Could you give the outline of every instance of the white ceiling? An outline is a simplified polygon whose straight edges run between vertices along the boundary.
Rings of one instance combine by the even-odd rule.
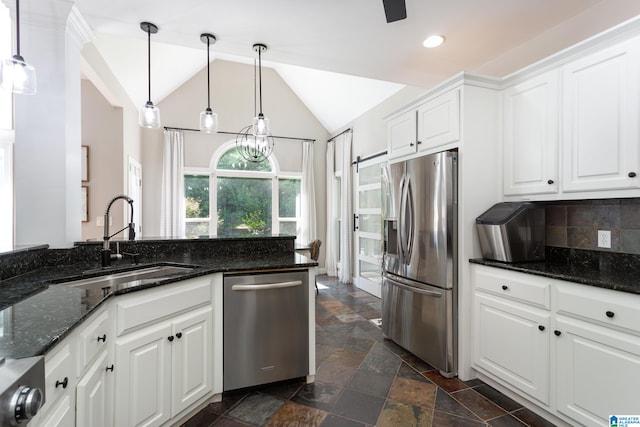
[[[386,24],[382,0],[243,0],[239,1],[219,0],[76,0],[76,6],[95,33],[95,44],[133,101],[141,105],[147,100],[146,49],[147,35],[138,27],[141,21],[154,22],[160,31],[152,36],[152,100],[157,103],[206,66],[206,48],[199,37],[202,32],[213,33],[218,39],[211,49],[211,58],[252,63],[256,55],[251,46],[259,41],[269,47],[263,55],[263,66],[273,66],[330,133],[334,132],[406,85],[429,88],[461,71],[473,72],[501,77],[639,14],[640,2],[633,0],[406,0],[408,19]],[[444,46],[430,50],[422,47],[422,41],[432,32],[446,35]]]

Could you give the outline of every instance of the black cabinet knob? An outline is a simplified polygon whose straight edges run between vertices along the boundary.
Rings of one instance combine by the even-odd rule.
[[[546,329],[545,326],[541,325],[539,325],[538,328],[540,331],[544,331]]]
[[[611,311],[606,311],[606,313],[605,313],[608,318],[613,318],[615,315],[615,313]]]
[[[550,185],[554,184],[554,180],[550,179],[546,182]]]
[[[106,370],[107,371],[111,371],[112,373],[114,369],[114,365],[113,364],[110,366],[106,367],[105,371]]]
[[[636,172],[629,172],[628,175],[628,177],[633,178],[637,176]]]
[[[62,380],[64,381],[56,381],[55,386],[55,388],[58,388],[60,386],[62,386],[63,389],[66,389],[68,384],[68,377],[66,377]]]
[[[561,335],[561,331],[557,330],[554,330],[554,334],[557,336],[560,336]]]
[[[423,144],[422,143],[422,141],[417,141],[417,145]]]
[[[171,343],[174,339],[174,336],[169,336],[168,339]]]
[[[99,342],[101,341],[106,342],[106,334],[103,334],[103,336],[99,336],[97,337],[97,341]]]
[[[413,142],[409,144],[411,148],[412,147],[415,145],[415,144]]]
[[[182,333],[181,332],[177,332],[179,333],[176,333],[176,336],[179,340],[182,336]]]
[[[507,285],[503,285],[501,286],[502,290],[506,290],[504,291],[508,290],[508,286]]]

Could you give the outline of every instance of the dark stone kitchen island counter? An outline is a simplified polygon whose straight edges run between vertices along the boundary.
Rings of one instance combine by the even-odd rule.
[[[271,237],[191,239],[151,239],[131,242],[123,241],[119,242],[121,252],[134,252],[140,255],[140,264],[134,266],[131,259],[117,262],[107,269],[100,269],[100,254],[101,242],[81,243],[70,249],[49,249],[45,246],[31,250],[0,255],[0,318],[4,331],[0,338],[0,357],[19,358],[43,355],[66,336],[105,301],[115,295],[137,291],[214,273],[276,270],[314,267],[318,264],[294,251],[294,236],[273,236]],[[187,272],[156,280],[145,280],[143,284],[118,290],[100,298],[85,298],[83,289],[57,284],[62,282],[115,273],[139,268],[169,264],[195,267]]]
[[[468,260],[472,263],[531,274],[561,280],[569,281],[586,285],[636,294],[640,294],[640,256],[636,255],[607,252],[547,247],[546,260],[538,262],[522,262],[508,263],[484,259],[474,259]]]

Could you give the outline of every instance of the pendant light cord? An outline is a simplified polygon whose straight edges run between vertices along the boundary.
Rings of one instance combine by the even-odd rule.
[[[150,27],[147,27],[148,41],[148,103],[151,103],[151,60],[150,37],[151,31]]]
[[[260,115],[262,115],[262,94],[261,73],[261,56],[262,46],[259,46],[258,49],[259,77],[259,93],[260,111]]]
[[[16,52],[17,56],[21,58],[20,51],[20,4],[19,0],[16,0]]]
[[[207,92],[208,94],[207,107],[210,111],[210,71],[209,66],[210,68],[210,52],[209,54],[210,46],[210,39],[208,35],[207,38]]]

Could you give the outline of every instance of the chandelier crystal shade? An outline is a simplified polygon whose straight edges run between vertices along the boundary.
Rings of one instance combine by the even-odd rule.
[[[4,59],[0,63],[0,87],[17,94],[34,95],[37,90],[37,84],[35,68],[26,62],[20,53],[20,13],[19,0],[16,0],[16,54],[11,58]]]
[[[201,41],[207,45],[207,106],[205,110],[200,113],[200,130],[206,133],[215,133],[218,129],[218,117],[216,113],[212,111],[210,104],[210,55],[209,57],[210,46],[216,42],[216,38],[214,35],[207,33],[200,34]]]
[[[271,134],[269,124],[269,119],[265,117],[262,111],[261,57],[262,52],[267,49],[266,45],[258,43],[253,45],[254,51],[258,52],[259,94],[259,102],[260,108],[259,113],[254,118],[252,124],[244,128],[237,134],[236,141],[236,147],[245,160],[256,163],[264,161],[273,151],[274,143],[274,139]],[[255,101],[255,77],[254,75],[254,103]]]
[[[140,22],[140,28],[147,33],[148,43],[148,100],[141,108],[139,114],[139,125],[148,128],[159,128],[161,124],[159,108],[155,106],[151,100],[151,50],[150,46],[151,34],[156,34],[158,31],[158,27],[154,24],[147,22]]]

